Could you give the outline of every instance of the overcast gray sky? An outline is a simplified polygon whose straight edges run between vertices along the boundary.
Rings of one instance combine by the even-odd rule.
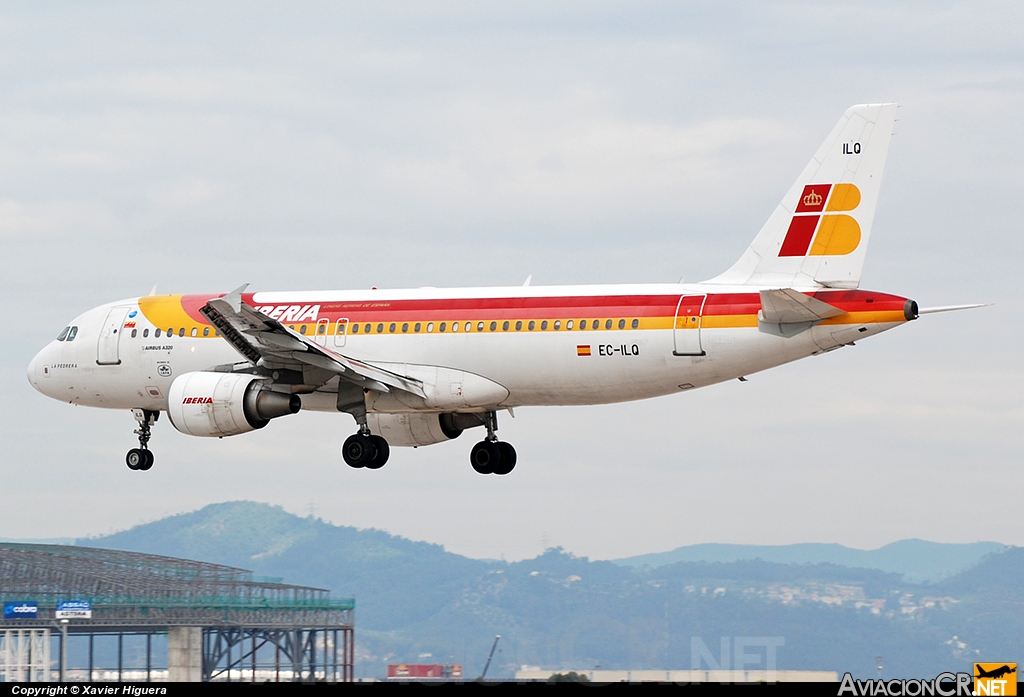
[[[509,3],[4,3],[0,10],[0,430],[0,536],[41,537],[99,534],[229,499],[266,501],[342,524],[379,528],[473,556],[524,558],[554,544],[598,559],[638,554],[699,542],[782,543],[820,541],[872,548],[901,538],[1024,544],[1019,502],[1024,476],[1021,284],[1024,126],[1024,5],[1018,2],[805,3],[545,2]],[[521,284],[530,273],[534,284],[693,281],[716,275],[737,259],[844,109],[855,102],[901,102],[862,286],[914,297],[922,306],[991,301],[993,308],[929,317],[858,345],[699,392],[626,405],[521,410],[499,430],[520,452],[511,477],[478,477],[467,464],[473,436],[419,450],[396,449],[378,472],[350,470],[338,453],[354,422],[346,415],[300,414],[238,439],[192,439],[159,422],[152,443],[158,459],[150,473],[128,472],[122,456],[134,442],[131,414],[63,405],[33,392],[25,377],[27,362],[76,314],[100,303],[149,292],[223,292],[246,282],[261,290]]]

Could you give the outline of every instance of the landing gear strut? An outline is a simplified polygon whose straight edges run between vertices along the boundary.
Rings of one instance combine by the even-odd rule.
[[[151,426],[159,419],[159,411],[140,409],[132,409],[133,414],[140,427],[133,432],[139,437],[139,448],[129,450],[126,456],[126,463],[129,469],[145,471],[150,469],[154,462],[154,455],[148,448],[148,443],[151,437]]]
[[[357,468],[378,469],[384,466],[389,457],[390,451],[389,445],[383,437],[371,434],[368,428],[364,422],[360,427],[360,431],[347,438],[341,449],[343,458],[350,467]]]
[[[506,442],[500,442],[495,434],[497,427],[496,412],[487,412],[484,421],[487,432],[487,438],[473,446],[470,455],[470,461],[474,470],[481,474],[492,474],[505,475],[510,473],[515,467],[517,460],[517,455],[513,446]]]

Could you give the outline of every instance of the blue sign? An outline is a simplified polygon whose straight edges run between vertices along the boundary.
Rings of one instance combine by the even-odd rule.
[[[23,619],[34,619],[38,617],[39,607],[37,601],[6,601],[4,604],[4,620]]]
[[[91,619],[92,614],[91,609],[91,602],[87,600],[71,600],[69,601],[58,601],[56,607],[56,611],[55,615],[56,619]]]

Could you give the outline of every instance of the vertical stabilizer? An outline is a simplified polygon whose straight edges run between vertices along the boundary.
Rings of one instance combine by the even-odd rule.
[[[738,262],[723,274],[705,283],[752,285],[775,288],[818,287],[857,288],[860,281],[885,162],[896,116],[897,104],[856,105],[847,110]]]

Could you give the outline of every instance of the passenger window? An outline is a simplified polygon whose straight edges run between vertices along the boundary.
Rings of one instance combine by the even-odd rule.
[[[447,323],[443,322],[439,324],[439,331],[443,334],[446,330],[446,324]]]
[[[618,323],[618,327],[620,330],[625,328],[626,323],[624,319],[620,319]]]
[[[180,337],[184,337],[185,332],[185,328],[183,327],[179,329],[178,336]]]
[[[355,334],[359,332],[359,325],[354,323],[352,333]],[[339,329],[341,329],[343,334],[344,326],[345,325],[339,325]]]
[[[377,326],[377,333],[383,333],[384,331],[384,327],[383,323],[379,323]]]
[[[548,326],[548,322],[549,321],[545,320],[541,322],[541,329],[543,330],[547,330]]]
[[[504,321],[502,326],[502,330],[507,332],[510,326],[510,325],[509,321]]]
[[[414,326],[414,332],[418,333],[421,329],[421,323],[416,322]]]
[[[215,337],[219,337],[221,336],[221,332],[219,330],[215,330]]]
[[[70,330],[70,326],[66,326],[59,335],[56,340],[62,343],[66,338]]]
[[[162,330],[160,328],[156,328],[154,336],[158,339],[161,335]]]
[[[529,322],[528,328],[531,332],[534,330],[536,325],[535,321],[530,320],[532,321]]]
[[[390,333],[394,333],[396,330],[396,325],[395,323],[391,323],[389,327],[389,329]]]
[[[482,322],[478,322],[477,327],[477,331],[483,331],[484,329],[484,322],[480,321]],[[494,328],[494,325],[492,322],[492,332]]]
[[[203,336],[208,338],[210,330],[209,326],[203,328]]]
[[[580,329],[583,330],[587,328],[587,320],[582,320],[580,323]]]
[[[174,332],[173,328],[168,328],[166,332],[167,336],[169,337],[173,336]]]
[[[637,329],[639,325],[639,320],[637,319],[633,319],[632,322],[631,326],[633,329]]]
[[[132,338],[136,338],[137,336],[137,329],[132,329],[131,336]]]
[[[523,325],[522,321],[517,321],[515,327],[516,331],[521,331]]]
[[[556,330],[560,330],[561,326],[561,324],[560,320],[556,320],[553,324],[553,329]]]
[[[434,328],[434,324],[432,322],[427,324],[427,328],[426,328],[428,333],[432,332]]]
[[[403,333],[407,333],[409,326],[409,324],[407,323],[403,323],[402,326],[402,331]]]
[[[453,322],[452,325],[452,331],[454,332],[458,332],[459,330],[459,322]],[[467,322],[467,332],[470,325]]]
[[[611,329],[613,323],[611,319],[607,319],[605,325],[605,329]]]
[[[300,334],[305,335],[306,333],[307,327],[305,324],[301,324],[303,325],[300,325]]]
[[[66,341],[70,342],[74,340],[77,334],[78,328],[77,326],[72,326],[68,334]]]
[[[490,331],[495,331],[497,327],[497,322],[493,321],[490,324]]]
[[[143,338],[147,338],[149,335],[149,329],[147,328],[143,330]]]
[[[289,329],[293,331],[295,330],[295,325],[289,325]]]
[[[573,328],[573,320],[568,320],[566,324],[566,329],[568,330],[572,330]],[[557,322],[556,324],[556,330],[557,328]]]
[[[327,327],[326,323],[317,323],[317,334],[322,335],[326,334]]]
[[[364,333],[371,333],[372,325],[368,323],[364,325]]]
[[[197,327],[193,327],[190,332],[191,337],[196,337],[198,334],[198,329]]]

